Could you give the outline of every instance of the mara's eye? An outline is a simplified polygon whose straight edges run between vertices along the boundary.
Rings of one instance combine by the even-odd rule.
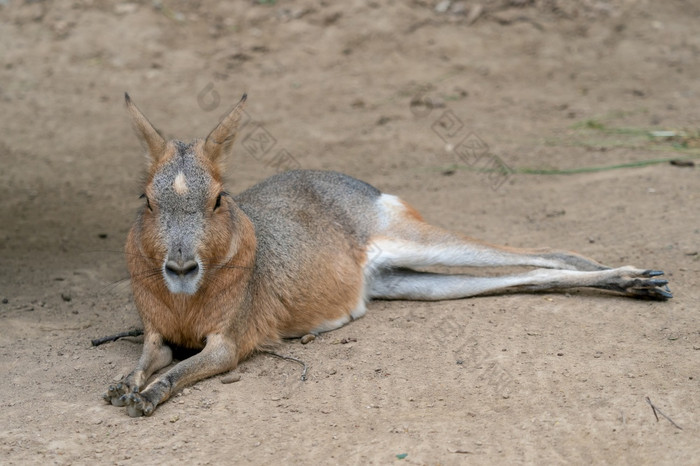
[[[222,195],[221,193],[217,196],[216,200],[215,205],[213,210],[215,211],[216,209],[220,207],[221,203],[221,199]]]
[[[143,194],[139,197],[142,199],[146,198],[146,205],[151,212],[153,210],[151,206],[149,198],[145,195],[147,194]]]

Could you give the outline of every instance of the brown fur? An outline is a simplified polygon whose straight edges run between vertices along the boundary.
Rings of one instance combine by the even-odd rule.
[[[151,279],[155,269],[159,271],[163,260],[163,253],[153,229],[148,226],[149,219],[139,221],[129,233],[126,249],[135,301],[141,315],[147,333],[155,331],[174,344],[194,349],[203,349],[207,335],[228,332],[230,323],[235,320],[232,315],[241,296],[245,296],[252,269],[255,247],[255,236],[249,220],[242,217],[234,238],[232,230],[220,222],[212,227],[211,235],[212,241],[205,246],[203,255],[206,261],[218,265],[210,270],[201,290],[194,296],[171,294],[161,279]],[[249,334],[239,342],[239,357],[245,357],[256,347],[260,340],[271,337],[275,339],[274,335]],[[217,258],[226,256],[231,248],[236,251],[228,262],[219,265]]]
[[[412,206],[404,201],[401,202],[403,206],[404,210],[398,214],[404,218],[406,223],[424,222],[422,215]]]

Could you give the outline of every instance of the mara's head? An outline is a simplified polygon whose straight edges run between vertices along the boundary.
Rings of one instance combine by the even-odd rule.
[[[221,158],[228,152],[234,142],[246,99],[246,94],[232,111],[224,118],[205,140],[196,140],[186,143],[178,141],[166,141],[126,94],[126,105],[137,133],[148,152],[148,173],[142,197],[144,201],[138,224],[140,255],[148,259],[153,267],[158,267],[168,289],[173,293],[195,294],[200,287],[206,269],[225,262],[231,253],[233,228],[230,211],[234,203],[223,189]]]

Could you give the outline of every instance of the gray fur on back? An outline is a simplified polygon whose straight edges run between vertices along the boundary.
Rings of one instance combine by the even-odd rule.
[[[234,197],[236,202],[254,224],[258,243],[256,265],[257,272],[270,278],[280,278],[279,274],[284,274],[287,279],[303,279],[303,270],[310,266],[316,253],[338,248],[337,237],[343,238],[345,249],[364,248],[377,221],[376,202],[381,192],[367,183],[337,172],[310,170],[292,170],[273,176]]]

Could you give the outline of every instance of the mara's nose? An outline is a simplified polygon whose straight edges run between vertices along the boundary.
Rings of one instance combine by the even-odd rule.
[[[193,260],[189,260],[184,263],[180,261],[168,260],[165,265],[166,271],[171,274],[183,277],[197,272],[198,266],[197,262]]]

